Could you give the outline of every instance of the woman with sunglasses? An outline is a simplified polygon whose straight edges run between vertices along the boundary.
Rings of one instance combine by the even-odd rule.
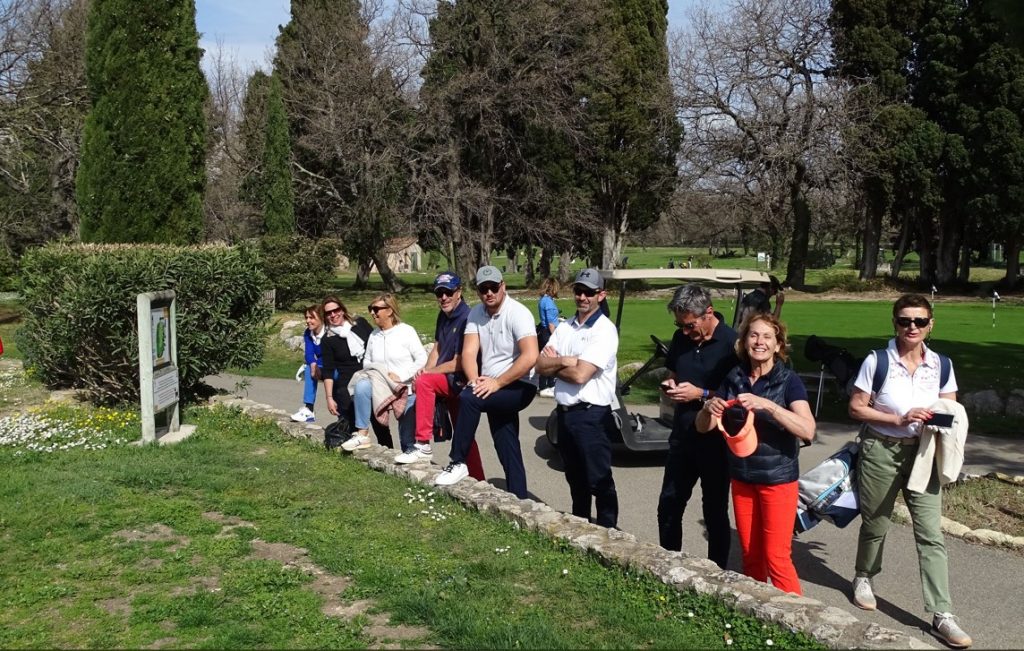
[[[872,395],[877,357],[869,354],[860,368],[849,403],[849,416],[867,425],[862,429],[857,468],[858,490],[862,520],[859,534],[853,587],[853,603],[862,609],[873,610],[877,608],[871,579],[881,571],[883,547],[897,493],[902,492],[913,522],[925,607],[933,616],[931,633],[952,647],[966,649],[973,641],[959,626],[951,613],[947,557],[941,528],[942,498],[940,483],[935,467],[924,493],[908,491],[907,482],[917,454],[921,428],[933,415],[929,408],[940,398],[956,400],[957,384],[951,367],[944,384],[941,379],[940,356],[925,345],[934,325],[932,306],[924,296],[907,293],[895,301],[892,312],[895,335],[885,350],[876,352],[888,356],[888,373],[877,395]]]
[[[322,311],[328,328],[321,341],[321,347],[323,367],[321,371],[324,383],[328,409],[331,414],[346,422],[342,428],[343,434],[349,434],[354,417],[351,407],[351,399],[347,389],[348,383],[356,372],[361,369],[366,342],[371,332],[372,328],[364,318],[351,315],[341,300],[335,296],[327,296],[322,303]]]
[[[798,375],[786,366],[787,333],[785,325],[772,314],[755,313],[742,323],[734,347],[741,364],[729,372],[715,396],[706,402],[695,420],[698,432],[710,432],[722,419],[728,407],[734,404],[754,416],[753,424],[756,446],[749,455],[739,456],[729,448],[728,458],[735,522],[742,549],[743,573],[759,581],[768,582],[785,593],[803,594],[792,558],[791,545],[797,507],[799,470],[798,457],[800,442],[813,440],[816,426],[808,401],[806,389]]]
[[[376,327],[369,336],[363,361],[363,369],[375,368],[384,371],[391,382],[406,385],[404,412],[399,416],[402,453],[414,452],[414,412],[415,396],[412,392],[412,383],[418,371],[423,368],[427,360],[427,355],[416,330],[411,326],[401,322],[399,305],[395,296],[389,292],[376,296],[368,307]],[[354,386],[349,382],[353,396],[356,430],[351,438],[341,445],[344,450],[351,451],[370,447],[369,429],[371,425],[371,419],[377,412],[373,382],[367,377],[356,377]]]

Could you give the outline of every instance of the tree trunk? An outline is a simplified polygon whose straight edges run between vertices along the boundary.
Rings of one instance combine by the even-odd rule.
[[[936,255],[935,283],[940,286],[948,285],[956,279],[957,266],[961,243],[961,226],[959,216],[954,208],[943,212],[940,218],[939,238]]]
[[[891,266],[890,277],[894,280],[898,278],[902,268],[903,261],[908,250],[910,239],[910,220],[904,220],[901,226],[897,249],[894,253],[894,258]]]
[[[620,259],[623,240],[628,227],[629,216],[627,208],[618,208],[613,211],[613,215],[617,216],[616,223],[605,223],[602,234],[600,266],[603,269],[613,269],[618,268]]]
[[[548,246],[541,247],[541,254],[537,269],[538,278],[545,279],[552,276],[552,264],[553,252],[552,248]]]
[[[559,257],[559,266],[557,279],[560,285],[565,285],[569,279],[571,271],[570,267],[571,263],[571,252],[565,251]]]
[[[405,287],[394,272],[389,266],[386,253],[382,252],[375,252],[370,255],[383,281],[385,287],[388,292],[397,293],[403,291]]]
[[[356,268],[356,277],[353,286],[354,289],[364,289],[368,287],[369,281],[370,269],[373,261],[369,258],[357,260],[355,264]]]
[[[506,247],[507,260],[506,271],[508,273],[518,273],[519,270],[518,265],[518,248],[514,246]]]
[[[1006,265],[1006,274],[1002,282],[1005,287],[1012,288],[1016,285],[1020,271],[1020,266],[1019,259],[1021,248],[1021,237],[1016,233],[1008,234],[1004,242],[1004,246]]]
[[[933,225],[929,219],[918,222],[917,231],[918,252],[920,261],[920,283],[925,286],[936,284],[935,267],[935,248],[932,241],[931,236]]]
[[[877,191],[873,193],[871,187],[865,187],[867,197],[865,226],[863,233],[863,254],[859,276],[861,280],[875,279],[877,272],[878,254],[881,238],[882,222],[886,207],[884,202]]]
[[[962,242],[960,257],[960,262],[957,280],[961,283],[965,284],[969,282],[970,271],[971,267],[971,247],[967,243],[967,239],[962,232]]]
[[[783,284],[790,287],[803,288],[805,284],[805,279],[811,218],[811,212],[803,192],[802,182],[806,172],[806,167],[803,162],[798,161],[795,166],[795,171],[790,187],[790,200],[794,216],[794,221],[788,262],[786,279]]]

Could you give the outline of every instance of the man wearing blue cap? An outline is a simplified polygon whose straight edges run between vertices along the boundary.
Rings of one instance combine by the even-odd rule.
[[[596,508],[596,524],[607,527],[617,526],[618,502],[611,466],[612,456],[611,439],[617,429],[612,407],[616,402],[618,332],[614,324],[601,312],[600,305],[606,296],[603,278],[598,270],[593,268],[580,271],[572,285],[577,311],[572,320],[558,325],[545,349],[541,351],[537,367],[539,374],[555,377],[554,396],[556,401],[559,433],[559,451],[565,467],[565,477],[570,489],[573,515],[591,520],[592,501]]]
[[[462,285],[460,277],[451,271],[445,271],[435,278],[433,291],[440,309],[436,320],[434,343],[425,365],[415,376],[416,412],[416,428],[414,450],[397,455],[393,461],[402,465],[432,459],[432,440],[435,411],[438,397],[444,398],[453,422],[457,422],[459,393],[466,383],[460,368],[460,359],[465,328],[470,309],[462,297]],[[479,480],[485,479],[478,448],[474,440],[467,457],[469,475]]]
[[[481,303],[470,310],[464,338],[461,364],[469,385],[460,393],[460,415],[454,431],[451,449],[451,462],[435,480],[436,485],[452,485],[468,476],[467,459],[482,413],[487,413],[491,432],[497,454],[506,474],[506,490],[521,498],[527,497],[526,477],[519,437],[519,412],[531,403],[536,393],[536,386],[522,379],[535,365],[538,355],[536,331],[532,313],[528,308],[507,295],[501,271],[492,266],[483,266],[476,273],[476,286]]]

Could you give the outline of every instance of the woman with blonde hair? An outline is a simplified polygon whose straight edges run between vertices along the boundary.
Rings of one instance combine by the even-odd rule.
[[[731,407],[746,412],[748,429],[753,414],[753,430],[745,433],[756,438],[756,445],[743,450],[727,448],[736,528],[742,547],[743,573],[759,581],[768,582],[785,592],[803,594],[792,559],[791,544],[797,508],[798,453],[801,441],[812,441],[816,426],[803,383],[797,374],[785,365],[787,343],[786,326],[771,314],[755,313],[742,323],[735,345],[740,364],[729,372],[714,397],[707,401],[695,420],[697,431],[708,432],[732,416]]]
[[[400,438],[403,453],[412,452],[414,448],[414,408],[413,380],[428,358],[416,329],[402,322],[397,298],[392,293],[383,293],[375,297],[368,307],[376,326],[368,338],[363,363],[363,371],[357,373],[349,383],[355,407],[355,431],[352,437],[341,445],[344,450],[351,451],[370,447],[369,429],[372,420],[395,399],[405,400],[404,408],[398,413]]]

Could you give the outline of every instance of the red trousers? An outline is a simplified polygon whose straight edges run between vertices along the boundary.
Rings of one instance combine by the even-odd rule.
[[[731,481],[735,522],[742,549],[743,574],[765,583],[770,579],[773,586],[785,592],[802,595],[801,587],[792,559],[791,548],[798,498],[797,482],[774,485],[750,484],[735,479]]]
[[[453,423],[457,420],[459,408],[458,393],[452,393],[446,374],[424,373],[415,379],[416,441],[422,444],[432,444],[434,415],[438,396],[444,398]],[[467,468],[470,476],[479,481],[486,480],[479,451],[476,441],[474,439],[466,458]]]

